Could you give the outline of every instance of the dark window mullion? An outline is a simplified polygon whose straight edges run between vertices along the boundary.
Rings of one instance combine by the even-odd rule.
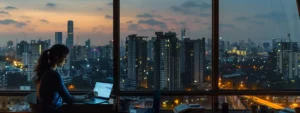
[[[212,0],[212,42],[213,40],[212,45],[212,90],[214,94],[218,94],[216,93],[219,92],[218,82],[219,78],[219,67],[218,69],[219,63],[219,0]],[[213,111],[217,111],[218,109],[218,97],[217,95],[213,97],[212,107]]]

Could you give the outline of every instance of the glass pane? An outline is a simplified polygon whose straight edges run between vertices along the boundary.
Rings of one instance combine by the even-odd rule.
[[[121,15],[120,19],[121,27],[121,69],[120,84],[121,90],[138,90],[142,91],[147,90],[184,90],[188,91],[201,90],[211,90],[211,46],[211,17],[211,1],[207,0],[192,0],[188,1],[176,0],[141,0],[137,1],[125,0],[121,0]]]
[[[299,46],[300,48],[299,39],[299,17],[295,0],[259,0],[261,1],[253,0],[240,1],[238,0],[222,0],[220,3],[220,30],[219,55],[220,53],[219,62],[220,76],[219,87],[222,89],[234,89],[245,90],[268,89],[276,90],[293,89],[299,89],[300,67]]]
[[[277,111],[292,110],[296,107],[299,107],[300,101],[300,97],[298,96],[277,96],[271,95],[259,96],[244,95],[240,96],[219,96],[219,100],[220,106],[218,107],[222,108],[222,103],[228,103],[228,108],[231,110],[251,110],[251,106],[259,106],[257,107],[264,105],[262,106],[267,106],[270,111]]]
[[[160,98],[160,109],[162,112],[165,111],[171,111],[177,106],[183,104],[192,104],[196,105],[197,104],[203,107],[207,110],[209,110],[211,109],[211,105],[212,99],[210,96],[165,96]],[[124,112],[128,111],[132,111],[135,110],[140,113],[153,113],[148,111],[154,110],[153,109],[154,103],[155,103],[153,97],[144,97],[138,96],[140,97],[121,97],[120,104],[120,111]]]
[[[25,103],[24,97],[10,96],[0,96],[0,112],[23,112],[27,111],[27,112],[31,111],[30,108],[29,104],[26,101]]]
[[[111,1],[104,0],[90,1],[72,1],[72,2],[64,0],[41,1],[31,0],[22,1],[14,0],[2,0],[0,3],[4,7],[0,13],[0,34],[1,38],[0,61],[0,90],[35,90],[35,85],[33,82],[32,78],[35,74],[34,70],[37,63],[38,59],[43,51],[50,48],[53,44],[63,44],[69,47],[70,52],[66,64],[62,67],[57,69],[66,85],[69,90],[88,90],[92,89],[96,81],[108,82],[112,82],[113,77],[112,66],[112,5]]]

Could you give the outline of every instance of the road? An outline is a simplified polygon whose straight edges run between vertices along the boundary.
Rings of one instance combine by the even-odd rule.
[[[259,104],[268,106],[269,107],[275,109],[284,109],[285,107],[278,105],[266,100],[259,98],[255,96],[243,96],[243,97],[253,101]]]

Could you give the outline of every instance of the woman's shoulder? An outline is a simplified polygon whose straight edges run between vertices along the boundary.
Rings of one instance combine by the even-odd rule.
[[[45,69],[44,75],[48,76],[51,77],[59,77],[60,76],[58,72],[50,68],[46,70]],[[49,75],[50,75],[51,76],[49,76]]]

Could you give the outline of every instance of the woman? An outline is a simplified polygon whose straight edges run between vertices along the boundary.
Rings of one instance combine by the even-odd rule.
[[[36,75],[34,78],[35,84],[36,82],[37,90],[36,94],[37,96],[37,100],[38,112],[47,113],[56,113],[60,112],[60,109],[63,103],[63,101],[67,103],[67,104],[71,104],[75,102],[81,102],[91,97],[92,94],[80,96],[71,96],[64,84],[61,75],[57,72],[55,71],[57,67],[59,67],[63,66],[66,62],[69,51],[68,47],[65,46],[60,44],[56,44],[49,49],[44,51],[43,52],[40,57],[38,61],[38,63],[34,71],[35,71]]]

